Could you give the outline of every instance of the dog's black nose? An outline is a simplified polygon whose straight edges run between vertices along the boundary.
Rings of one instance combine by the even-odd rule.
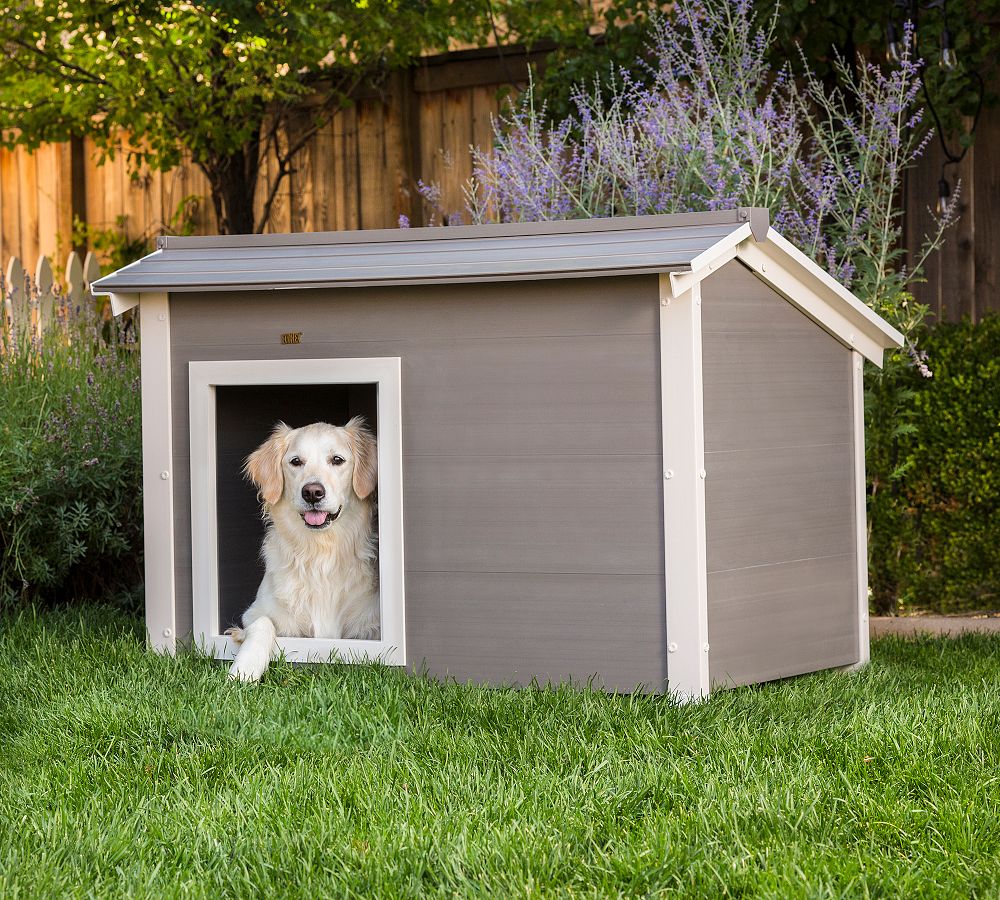
[[[304,485],[301,491],[302,496],[305,501],[312,504],[317,503],[325,497],[325,489],[321,483],[312,482]]]

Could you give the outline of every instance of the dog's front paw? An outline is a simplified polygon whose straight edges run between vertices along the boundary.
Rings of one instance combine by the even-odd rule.
[[[242,644],[245,638],[245,632],[243,628],[233,627],[226,630],[224,633],[227,636],[238,646]]]
[[[263,655],[252,653],[241,653],[236,656],[229,670],[228,675],[230,679],[246,682],[258,682],[269,665],[269,655]]]

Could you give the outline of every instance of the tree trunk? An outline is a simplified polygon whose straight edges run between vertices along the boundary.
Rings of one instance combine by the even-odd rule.
[[[220,234],[250,234],[255,232],[255,214],[254,210],[257,182],[259,151],[259,140],[252,140],[229,156],[215,159],[199,164],[210,182],[213,206],[216,214]]]

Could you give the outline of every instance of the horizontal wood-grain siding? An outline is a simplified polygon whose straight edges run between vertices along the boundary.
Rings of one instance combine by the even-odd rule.
[[[403,465],[408,661],[437,672],[496,681],[600,677],[606,686],[627,690],[640,683],[659,690],[665,675],[657,292],[656,277],[480,285],[474,287],[313,290],[264,297],[244,294],[171,295],[179,605],[191,616],[187,364],[193,360],[399,356],[402,361]],[[302,345],[281,345],[280,333],[303,331]]]
[[[525,684],[535,678],[542,683],[571,679],[583,683],[599,672],[598,685],[607,689],[628,691],[639,685],[659,691],[666,676],[664,645],[665,604],[648,602],[650,597],[662,596],[662,576],[545,575],[514,573],[493,574],[407,571],[407,639],[422,650],[420,658],[411,657],[415,667],[425,663],[429,672],[465,680]]]
[[[762,450],[706,452],[707,486],[709,506],[708,572],[713,572],[799,559],[845,554],[853,549],[853,530],[845,518],[854,480],[850,443],[808,447],[774,447]]]
[[[855,561],[853,553],[712,573],[708,576],[711,616],[710,626],[711,676],[714,682],[732,685],[775,679],[855,662],[857,658],[857,636],[843,627],[856,613],[855,597],[844,587],[853,583]],[[767,623],[748,631],[748,622]]]
[[[732,262],[703,283],[703,341],[710,675],[714,683],[744,684],[857,661],[857,617],[851,352],[736,262]]]

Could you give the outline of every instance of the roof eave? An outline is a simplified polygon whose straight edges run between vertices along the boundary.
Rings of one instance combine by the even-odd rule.
[[[773,229],[769,229],[766,242],[751,241],[745,236],[735,247],[729,239],[721,241],[700,255],[689,270],[671,273],[672,294],[677,297],[733,259],[738,259],[758,277],[846,346],[856,350],[878,367],[883,367],[884,350],[902,346],[905,336],[875,313],[807,256]]]
[[[135,307],[140,303],[140,293],[119,293],[109,292],[105,293],[96,290],[92,292],[97,296],[109,296],[112,313],[116,317]]]
[[[141,294],[156,293],[225,292],[229,291],[252,292],[280,292],[296,290],[329,289],[487,283],[505,281],[548,280],[658,274],[679,269],[684,264],[674,263],[654,266],[644,265],[629,267],[554,270],[546,272],[500,272],[483,275],[439,275],[346,280],[338,279],[316,281],[312,280],[250,283],[245,281],[217,282],[210,284],[182,284],[149,281],[141,284],[124,280],[93,286],[95,295],[110,296],[116,316],[119,308],[123,311],[139,304]]]

